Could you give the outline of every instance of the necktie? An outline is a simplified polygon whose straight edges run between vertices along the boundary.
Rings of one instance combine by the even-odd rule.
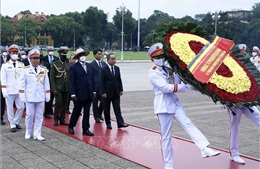
[[[111,72],[114,77],[115,74],[113,65],[111,68]]]
[[[53,56],[50,56],[50,64],[52,64],[53,60]]]
[[[14,69],[16,67],[16,63],[14,61],[13,66],[14,64]]]
[[[165,67],[163,65],[162,69],[167,73],[167,71]]]
[[[98,63],[99,67],[103,67],[101,65],[101,62],[99,60]]]
[[[86,65],[83,61],[82,66],[86,73],[87,73]]]
[[[37,68],[35,66],[35,71],[37,74]]]

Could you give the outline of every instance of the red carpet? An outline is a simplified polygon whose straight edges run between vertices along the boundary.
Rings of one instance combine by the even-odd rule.
[[[85,142],[99,148],[148,168],[157,169],[163,168],[163,164],[161,152],[160,147],[160,135],[158,132],[136,126],[132,125],[127,128],[122,129],[118,129],[116,123],[112,121],[113,130],[106,129],[105,123],[95,123],[92,116],[90,118],[91,127],[90,129],[95,135],[94,137],[82,136],[81,119],[79,119],[78,124],[74,129],[75,131],[75,135],[69,135],[67,126],[62,126],[54,127],[52,119],[45,119],[43,123],[46,127],[50,128],[74,138]],[[174,155],[175,168],[180,169],[259,169],[260,164],[260,160],[245,156],[242,156],[246,163],[245,165],[241,165],[233,162],[229,160],[229,155],[228,151],[217,149],[221,151],[221,153],[219,156],[208,158],[201,158],[199,150],[196,145],[188,140],[176,137],[173,137]],[[69,120],[69,117],[65,118]]]

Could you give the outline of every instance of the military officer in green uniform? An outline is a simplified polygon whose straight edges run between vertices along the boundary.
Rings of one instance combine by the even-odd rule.
[[[70,62],[67,62],[67,55],[68,49],[66,48],[61,48],[58,50],[59,56],[59,60],[56,61],[52,64],[51,69],[50,76],[51,88],[55,97],[55,101],[54,120],[54,126],[58,126],[59,124],[60,121],[60,125],[67,125],[69,124],[65,121],[66,109],[69,97],[69,83],[68,74],[70,66]]]

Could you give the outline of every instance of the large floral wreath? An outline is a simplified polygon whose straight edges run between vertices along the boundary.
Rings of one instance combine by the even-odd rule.
[[[228,106],[236,106],[243,105],[248,106],[259,105],[260,101],[259,89],[260,85],[260,73],[250,61],[250,53],[241,53],[237,45],[233,46],[228,56],[224,60],[220,67],[216,70],[207,83],[202,83],[195,79],[194,77],[187,67],[194,58],[209,41],[206,33],[201,26],[191,23],[172,23],[170,24],[166,24],[156,30],[156,41],[161,41],[164,45],[164,50],[167,55],[167,59],[172,68],[175,70],[184,81],[194,86],[200,92],[209,96],[216,103],[217,101]]]

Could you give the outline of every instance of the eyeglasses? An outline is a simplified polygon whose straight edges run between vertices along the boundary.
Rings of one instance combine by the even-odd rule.
[[[36,60],[39,60],[41,58],[37,57],[34,57],[30,59]]]

